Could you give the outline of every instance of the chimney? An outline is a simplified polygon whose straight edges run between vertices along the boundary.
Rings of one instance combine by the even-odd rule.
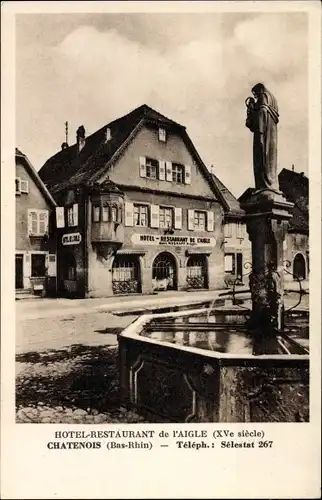
[[[79,152],[82,150],[85,144],[85,129],[83,125],[81,125],[77,130],[76,135],[76,139],[78,151]]]

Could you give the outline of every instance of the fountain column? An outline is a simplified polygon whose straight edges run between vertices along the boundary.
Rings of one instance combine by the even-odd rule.
[[[252,314],[248,325],[254,335],[254,354],[276,352],[276,334],[283,326],[283,248],[283,244],[291,215],[290,210],[294,205],[286,200],[278,189],[277,166],[277,126],[279,119],[278,107],[275,97],[267,90],[263,84],[257,84],[252,90],[255,99],[250,97],[246,100],[247,112],[246,126],[253,132],[253,163],[255,182],[255,189],[249,189],[240,206],[245,212],[245,220],[252,247],[252,271],[250,277],[250,286],[252,301]]]

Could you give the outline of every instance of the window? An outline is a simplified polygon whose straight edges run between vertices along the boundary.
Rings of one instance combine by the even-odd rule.
[[[166,142],[166,130],[163,128],[159,128],[158,134],[159,138],[159,141],[164,142]]]
[[[15,192],[16,194],[20,194],[21,192],[21,182],[20,178],[15,178]]]
[[[100,220],[100,207],[98,206],[93,206],[93,222],[99,222]]]
[[[29,235],[38,236],[42,236],[48,233],[48,211],[33,209],[28,211],[28,231]]]
[[[224,234],[225,238],[230,237],[232,237],[232,224],[230,223],[224,225]]]
[[[112,221],[114,222],[118,222],[118,210],[116,206],[113,206],[112,209]]]
[[[21,179],[20,182],[20,189],[21,193],[27,193],[29,192],[28,185],[28,181],[24,180]]]
[[[224,258],[225,262],[225,272],[228,273],[234,274],[235,272],[235,254],[231,253],[227,253]]]
[[[173,210],[172,208],[164,207],[160,207],[159,212],[159,227],[162,228],[172,228],[173,226]]]
[[[134,225],[137,226],[145,227],[147,226],[148,218],[148,207],[145,205],[136,205],[138,204],[134,205]]]
[[[173,163],[172,164],[172,181],[179,184],[183,184],[184,182],[184,167],[185,166]]]
[[[46,265],[45,267],[46,258],[45,254],[32,254],[31,257],[31,276],[34,277],[44,277],[46,274]]]
[[[158,169],[159,163],[157,160],[149,159],[151,158],[146,158],[146,176],[147,178],[156,179],[158,178]]]
[[[102,221],[104,222],[108,222],[109,220],[109,205],[108,207],[107,205],[102,207]],[[98,221],[99,219],[99,212],[98,214]],[[97,207],[98,209],[98,213],[99,211],[99,207]]]
[[[204,232],[206,225],[206,213],[204,212],[194,210],[194,229],[199,230],[203,230]]]
[[[236,227],[236,232],[237,238],[244,238],[244,224],[243,224],[239,222],[237,222]]]

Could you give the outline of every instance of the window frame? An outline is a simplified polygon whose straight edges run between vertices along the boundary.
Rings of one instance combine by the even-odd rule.
[[[30,213],[32,219],[34,214],[35,216],[36,214],[36,220],[32,220],[31,223],[31,230],[29,230],[29,221],[28,224],[28,235],[31,236],[35,236],[42,237],[48,234],[49,228],[48,226],[49,222],[49,215],[48,210],[44,209],[28,209],[28,218]],[[33,226],[33,222],[35,222],[37,226],[37,231],[33,231],[32,224]],[[40,231],[40,223],[43,222],[44,224],[44,231]],[[41,219],[41,215],[43,215],[45,219],[41,220]]]
[[[174,219],[175,215],[174,212],[174,208],[173,206],[159,205],[159,228],[164,229],[173,229],[174,227]],[[169,211],[171,215],[171,225],[162,225],[161,222],[161,212],[164,211]],[[163,215],[165,215],[164,220],[165,223],[166,221],[166,214]]]
[[[185,184],[185,166],[181,164],[173,162],[172,163],[172,182],[173,182],[180,185]],[[180,174],[181,180],[178,180],[178,177]]]
[[[206,231],[207,223],[207,212],[202,210],[194,210],[194,230],[199,231]],[[201,218],[200,217],[202,214],[204,217],[204,223],[203,227],[200,227],[200,222]],[[197,219],[197,223],[196,221]]]
[[[159,127],[158,132],[158,138],[160,142],[162,142],[166,143],[167,141],[167,132],[165,128],[163,127]]]
[[[26,194],[30,193],[29,192],[29,182],[26,180],[20,178],[20,192]],[[23,188],[23,183],[26,186],[24,190]]]
[[[233,224],[232,222],[229,222],[224,224],[224,238],[232,238],[232,234]],[[228,230],[229,228],[229,232]]]
[[[235,275],[236,269],[236,254],[233,252],[228,252],[224,254],[224,270],[225,274],[228,274]],[[231,270],[227,270],[226,267],[226,257],[227,257],[230,256],[232,260]]]
[[[145,166],[146,172],[145,170],[146,178],[154,180],[158,180],[159,178],[159,161],[156,159],[151,158],[149,157],[145,157]],[[151,167],[155,169],[155,176],[149,175],[151,173]]]
[[[92,208],[92,221],[93,223],[97,223],[101,221],[101,209],[100,205],[93,205]],[[98,214],[98,217],[96,221],[95,214]]]
[[[133,203],[133,227],[149,227],[149,206],[148,204],[140,203]],[[146,211],[145,215],[146,217],[146,223],[144,224],[139,223],[138,225],[136,222],[136,208],[138,208],[138,221],[141,222],[141,215],[142,217],[141,209],[145,209]]]
[[[245,228],[243,223],[241,222],[236,222],[236,237],[239,239],[244,239],[245,237]]]

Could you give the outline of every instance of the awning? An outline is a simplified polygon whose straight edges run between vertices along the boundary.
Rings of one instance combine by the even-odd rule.
[[[122,248],[119,250],[117,250],[116,255],[145,255],[146,253],[146,251],[142,249],[143,250],[128,248]]]
[[[209,249],[203,249],[198,248],[194,249],[187,249],[186,251],[186,255],[205,255],[209,256],[212,252],[213,251],[208,248]]]

